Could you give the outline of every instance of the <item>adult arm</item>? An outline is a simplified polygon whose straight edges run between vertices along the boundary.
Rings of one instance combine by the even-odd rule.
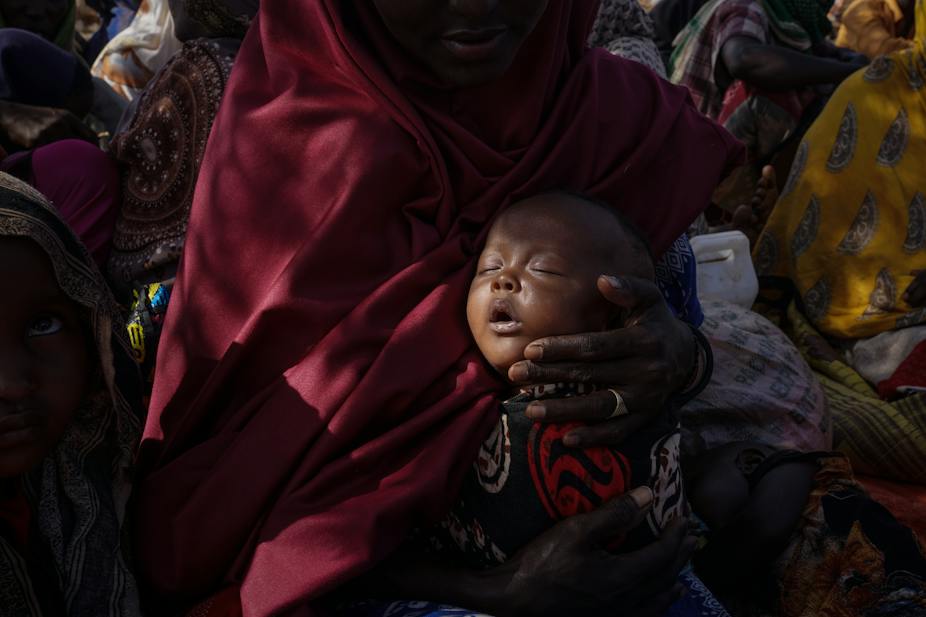
[[[762,43],[753,38],[742,36],[733,36],[721,48],[721,59],[727,71],[732,78],[743,81],[753,86],[768,90],[787,90],[799,87],[828,84],[837,84],[866,64],[867,60],[860,56],[849,62],[828,58],[823,58],[789,49],[784,47]]]
[[[685,591],[677,582],[678,574],[694,550],[694,540],[687,537],[687,525],[681,520],[668,529],[658,541],[636,552],[618,555],[607,552],[603,547],[610,540],[627,532],[642,521],[652,502],[652,492],[644,486],[612,501],[595,511],[562,521],[526,546],[503,565],[487,570],[479,571],[422,557],[417,553],[398,554],[346,590],[352,596],[391,598],[403,597],[455,605],[501,617],[527,617],[549,615],[624,615],[642,617],[662,615]]]

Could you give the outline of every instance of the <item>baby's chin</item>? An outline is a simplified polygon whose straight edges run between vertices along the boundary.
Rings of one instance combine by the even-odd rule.
[[[488,362],[502,378],[510,382],[509,373],[509,369],[515,364],[525,360],[523,353],[525,348],[531,341],[527,341],[522,344],[519,340],[517,344],[503,350],[493,350],[489,354],[484,353],[484,356]]]

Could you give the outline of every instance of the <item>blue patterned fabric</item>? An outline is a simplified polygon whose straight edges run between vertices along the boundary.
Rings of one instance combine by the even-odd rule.
[[[656,263],[656,282],[666,301],[677,317],[697,328],[702,324],[704,318],[697,293],[697,284],[696,261],[687,236],[683,235],[676,241]]]
[[[355,603],[338,611],[339,617],[492,617],[483,613],[429,602],[399,601],[393,602],[370,601]],[[681,575],[681,580],[689,590],[684,598],[671,607],[665,617],[730,617],[729,614],[697,577],[690,573]]]

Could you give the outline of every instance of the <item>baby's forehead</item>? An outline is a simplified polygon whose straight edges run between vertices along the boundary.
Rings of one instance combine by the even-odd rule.
[[[514,248],[541,247],[548,251],[573,256],[587,264],[617,274],[630,274],[649,277],[651,262],[645,243],[629,225],[607,205],[568,193],[548,193],[517,202],[501,213],[492,227],[486,249],[500,243]]]
[[[578,243],[611,244],[624,238],[625,232],[618,219],[604,206],[589,202],[570,195],[551,194],[539,196],[515,203],[500,214],[491,229],[490,238],[501,239],[514,243],[541,242],[552,246],[571,247]]]

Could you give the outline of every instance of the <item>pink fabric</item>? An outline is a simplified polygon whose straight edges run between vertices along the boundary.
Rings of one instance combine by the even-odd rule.
[[[31,177],[22,178],[33,186],[53,203],[63,218],[85,245],[99,267],[104,267],[109,254],[119,202],[120,189],[117,165],[110,157],[96,146],[80,140],[63,140],[35,149],[31,155]],[[8,162],[4,161],[4,169],[8,169]]]
[[[882,381],[878,384],[879,395],[886,400],[892,400],[908,394],[910,390],[919,391],[926,390],[926,341],[918,344],[904,361],[898,367],[890,378]]]

